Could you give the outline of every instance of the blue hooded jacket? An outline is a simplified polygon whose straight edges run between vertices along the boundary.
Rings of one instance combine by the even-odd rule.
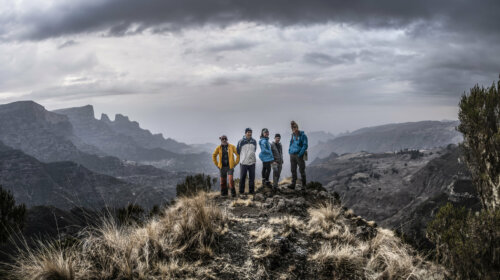
[[[262,137],[259,142],[260,147],[261,151],[259,155],[259,159],[260,158],[262,162],[269,162],[274,161],[274,158],[272,152],[271,146],[269,142],[269,138],[267,137]]]
[[[290,142],[289,150],[289,154],[297,154],[299,157],[303,156],[308,147],[308,141],[307,137],[303,131],[299,131],[299,137],[294,134],[292,134]]]

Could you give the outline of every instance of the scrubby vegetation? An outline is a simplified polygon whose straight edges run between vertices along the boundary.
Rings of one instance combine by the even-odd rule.
[[[459,116],[460,124],[457,129],[463,134],[464,140],[461,146],[465,160],[471,173],[473,180],[483,205],[487,209],[496,209],[500,207],[500,128],[499,124],[500,118],[500,79],[496,85],[486,88],[477,85],[472,88],[469,93],[463,95],[459,105]]]
[[[483,209],[480,213],[475,213],[463,207],[459,208],[449,203],[440,209],[433,221],[429,223],[427,230],[428,238],[436,244],[436,257],[438,261],[446,265],[457,278],[462,279],[499,279],[500,275],[500,210],[488,211]]]
[[[193,176],[187,176],[184,181],[184,182],[177,184],[176,189],[176,193],[177,197],[188,196],[193,196],[201,192],[208,192],[212,189],[212,184],[215,184],[216,180],[215,178],[212,182],[212,178],[208,175],[202,174],[197,174]]]
[[[12,233],[17,232],[21,230],[24,224],[26,213],[26,208],[24,204],[17,205],[13,196],[10,191],[3,189],[0,185],[0,243],[7,241],[9,237]]]
[[[45,245],[41,244],[37,249],[24,251],[19,256],[10,273],[14,279],[155,279],[196,277],[204,271],[195,265],[186,265],[186,263],[193,263],[213,254],[213,250],[218,246],[217,238],[226,231],[227,218],[223,211],[208,200],[206,195],[201,195],[191,198],[181,198],[175,205],[165,210],[163,215],[153,218],[143,226],[132,225],[121,227],[112,221],[108,221],[98,228],[86,232],[80,242],[68,248],[63,248],[56,242]]]
[[[463,157],[467,165],[482,203],[483,209],[475,213],[468,209],[454,207],[449,203],[441,208],[433,220],[427,226],[427,236],[436,246],[436,260],[447,266],[454,277],[462,279],[500,279],[500,273],[500,154],[500,79],[497,84],[487,88],[474,86],[469,93],[463,95],[459,105],[459,113],[460,125],[456,128],[464,135],[464,141],[460,146],[463,152]]]

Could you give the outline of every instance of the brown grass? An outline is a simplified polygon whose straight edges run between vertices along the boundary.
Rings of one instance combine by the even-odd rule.
[[[309,260],[316,264],[318,272],[322,274],[338,277],[344,279],[444,279],[444,270],[425,261],[399,239],[395,237],[392,231],[385,229],[378,229],[377,236],[367,242],[359,241],[351,232],[351,226],[343,216],[342,207],[331,204],[326,204],[317,208],[309,209],[310,219],[306,229],[310,235],[323,238],[325,241],[318,250],[309,256]]]
[[[206,256],[210,256],[217,247],[218,238],[226,232],[227,215],[218,207],[208,200],[206,194],[201,194],[195,197],[187,198],[181,198],[173,207],[166,209],[162,215],[151,220],[142,227],[137,226],[119,227],[112,221],[108,221],[98,228],[88,231],[86,237],[76,246],[62,250],[53,244],[43,245],[39,249],[26,251],[13,266],[12,276],[17,279],[133,279],[197,278],[203,272],[203,278],[207,278],[210,272],[196,267],[197,260],[201,260]]]

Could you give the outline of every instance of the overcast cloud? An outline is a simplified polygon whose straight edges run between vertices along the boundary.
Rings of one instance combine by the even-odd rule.
[[[260,1],[188,0],[178,1],[154,0],[0,1],[0,103],[32,99],[51,109],[94,104],[97,113],[122,113],[140,122],[142,126],[180,140],[190,142],[216,141],[218,133],[226,133],[236,141],[246,126],[252,126],[256,130],[265,126],[282,133],[287,132],[289,120],[296,119],[305,130],[324,130],[336,133],[376,124],[433,119],[456,119],[457,105],[461,94],[476,83],[490,85],[500,74],[500,1],[318,1]]]

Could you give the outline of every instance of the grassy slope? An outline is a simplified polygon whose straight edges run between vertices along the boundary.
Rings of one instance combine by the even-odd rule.
[[[306,196],[299,191],[287,190],[282,184],[279,195],[274,195],[266,188],[259,188],[255,197],[241,197],[237,199],[221,198],[217,193],[203,194],[196,197],[179,199],[176,204],[164,210],[162,214],[141,225],[120,227],[110,222],[94,230],[88,230],[81,242],[62,249],[54,243],[41,246],[39,250],[25,252],[12,268],[11,274],[14,279],[232,279],[444,279],[444,269],[424,260],[387,230],[378,228],[373,222],[368,222],[341,207],[338,202],[319,186],[311,186]]]

